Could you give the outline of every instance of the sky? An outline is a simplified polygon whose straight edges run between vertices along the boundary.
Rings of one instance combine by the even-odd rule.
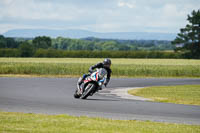
[[[196,10],[200,9],[200,0],[0,0],[0,34],[13,29],[79,29],[92,31],[97,32],[153,32],[172,33],[176,33],[187,24],[187,15],[193,11],[191,10]]]

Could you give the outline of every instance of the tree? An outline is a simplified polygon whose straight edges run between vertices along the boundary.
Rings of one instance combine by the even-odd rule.
[[[110,51],[115,50],[119,50],[118,45],[115,41],[106,41],[105,44],[104,42],[102,46],[103,50],[112,50]]]
[[[21,57],[31,57],[33,55],[34,51],[34,49],[32,45],[27,42],[22,42],[24,43],[20,44],[19,49],[20,49]]]
[[[33,39],[33,46],[38,49],[38,48],[49,49],[47,48],[51,47],[51,38],[49,37],[44,36],[40,36]]]
[[[16,39],[9,37],[7,37],[7,38],[2,35],[0,35],[0,48],[17,48],[18,46],[18,42],[14,40]]]
[[[18,47],[18,43],[14,40],[14,38],[7,37],[6,40],[7,48],[17,48]]]
[[[185,28],[180,29],[180,33],[178,33],[178,35],[174,41],[172,41],[172,44],[176,45],[178,47],[174,50],[176,51],[180,51],[178,50],[185,51],[186,51],[186,55],[191,57],[194,58],[200,58],[200,10],[197,11],[193,10],[190,16],[189,14],[187,20],[189,21],[189,25],[188,23]]]
[[[0,35],[0,48],[6,48],[6,40],[3,35]]]

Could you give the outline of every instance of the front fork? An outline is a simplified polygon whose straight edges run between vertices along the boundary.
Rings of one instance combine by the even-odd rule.
[[[82,82],[83,78],[84,77],[80,77],[77,83],[77,92],[80,96],[83,92],[83,91],[81,87],[80,88],[81,84],[80,83]]]

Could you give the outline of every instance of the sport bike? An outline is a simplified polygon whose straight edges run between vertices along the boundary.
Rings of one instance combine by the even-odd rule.
[[[86,77],[82,84],[79,85],[79,83],[82,78],[80,77],[77,83],[77,87],[75,92],[74,94],[74,98],[86,99],[89,96],[91,96],[99,90],[101,90],[102,87],[106,81],[107,76],[107,72],[106,69],[102,68],[98,69]]]

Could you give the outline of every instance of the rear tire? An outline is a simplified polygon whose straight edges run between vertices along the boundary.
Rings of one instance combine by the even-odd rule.
[[[86,86],[85,91],[81,96],[80,98],[82,99],[86,99],[95,88],[96,87],[95,84],[91,83],[90,83]],[[89,87],[89,88],[88,89],[88,87]]]

